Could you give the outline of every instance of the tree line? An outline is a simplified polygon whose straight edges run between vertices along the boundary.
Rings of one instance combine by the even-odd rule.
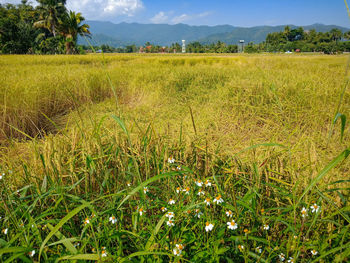
[[[328,54],[340,52],[350,51],[350,31],[344,33],[340,30],[336,28],[332,29],[328,32],[318,32],[314,29],[306,31],[301,27],[292,30],[289,26],[286,26],[283,31],[268,34],[265,42],[258,44],[250,43],[249,48],[247,45],[247,51],[254,52],[260,51],[275,52],[297,51],[304,52],[322,52]]]
[[[151,44],[150,42],[146,42],[143,46],[129,45],[122,47],[113,47],[106,44],[103,44],[99,46],[93,46],[93,51],[90,46],[82,45],[82,49],[86,52],[90,52],[95,51],[107,53],[137,53],[135,52],[144,53],[182,53],[182,46],[178,43],[174,43],[169,46],[163,46]],[[217,43],[207,44],[209,45],[204,45],[199,42],[193,42],[186,45],[186,52],[191,53],[237,53],[240,48],[236,45],[227,45],[219,40]]]
[[[327,54],[333,54],[341,52],[350,52],[350,31],[344,33],[340,30],[336,28],[332,29],[328,32],[318,32],[314,29],[306,31],[301,27],[292,30],[289,26],[286,26],[283,31],[271,33],[268,34],[265,41],[257,44],[250,42],[242,46],[241,44],[235,45],[226,43],[219,41],[209,44],[203,44],[197,41],[189,43],[186,47],[186,52],[191,53],[235,53],[244,51],[246,53],[273,52],[321,52]],[[175,43],[169,46],[165,46],[154,45],[147,41],[144,46],[140,47],[133,45],[118,48],[114,48],[107,45],[103,45],[95,48],[105,52],[130,53],[138,52],[151,53],[179,53],[182,51],[182,47],[179,43]],[[84,49],[89,50],[89,47],[85,46]]]
[[[0,5],[0,52],[8,54],[70,54],[77,53],[83,49],[77,45],[78,35],[83,36],[90,36],[89,25],[83,23],[85,19],[82,14],[67,10],[65,6],[67,0],[37,0],[38,6],[34,7],[27,3],[27,0],[22,0],[21,4],[16,5],[10,4]]]

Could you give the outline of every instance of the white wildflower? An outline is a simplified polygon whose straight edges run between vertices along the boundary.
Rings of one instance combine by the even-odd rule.
[[[167,225],[170,226],[174,226],[175,225],[173,221],[172,220],[168,220],[170,221],[167,221]]]
[[[212,231],[212,230],[214,226],[214,225],[208,222],[206,222],[206,224],[205,228],[206,232],[211,231]]]
[[[238,226],[236,222],[235,221],[235,220],[230,221],[232,222],[227,222],[228,228],[232,230],[238,229],[237,228]]]
[[[221,195],[217,196],[213,201],[215,203],[219,204],[224,202],[224,201],[221,197]]]
[[[115,216],[111,216],[109,219],[109,221],[113,224],[114,224],[118,221],[117,220]]]
[[[316,213],[320,210],[320,206],[319,206],[315,203],[309,208],[311,208],[311,212],[313,213],[317,212]]]

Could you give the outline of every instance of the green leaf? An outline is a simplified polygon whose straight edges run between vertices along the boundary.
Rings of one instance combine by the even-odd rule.
[[[0,255],[8,253],[19,253],[29,251],[27,248],[21,247],[8,247],[10,248],[6,248],[0,249]]]
[[[78,213],[83,209],[91,205],[90,204],[86,202],[80,206],[76,208],[72,211],[67,214],[51,231],[47,236],[41,245],[39,252],[39,263],[42,251],[46,244],[53,235],[68,221],[74,216]]]
[[[307,187],[300,197],[298,201],[299,204],[305,195],[307,193],[326,175],[330,170],[347,158],[350,154],[350,149],[346,149],[338,156],[329,163],[311,182]]]
[[[219,248],[216,253],[217,255],[221,255],[225,253],[225,252],[229,250],[229,248],[221,247],[223,248]]]
[[[131,254],[126,257],[122,258],[119,262],[120,263],[124,262],[128,260],[133,257],[143,256],[152,255],[165,255],[169,257],[170,259],[172,256],[172,255],[168,253],[164,252],[158,252],[154,251],[156,252],[148,251],[141,251],[139,252],[138,252]]]
[[[60,240],[57,242],[55,242],[48,245],[49,246],[57,245],[58,244],[62,244],[67,248],[69,252],[73,254],[77,254],[78,251],[77,250],[71,242],[76,240],[76,238],[72,238],[68,239],[59,231],[58,230],[55,234],[55,236]],[[47,227],[51,230],[55,229],[54,228],[51,224],[47,223]]]
[[[349,242],[348,244],[338,247],[335,248],[327,251],[328,252],[323,253],[318,257],[311,262],[312,263],[316,262],[320,262],[320,258],[321,259],[331,254],[338,252],[340,250],[346,249],[350,247],[350,246]]]
[[[341,121],[341,143],[343,140],[344,132],[346,124],[346,116],[344,114],[338,113],[337,114],[334,120],[334,124],[336,124],[336,122],[340,117]]]
[[[58,261],[63,260],[99,260],[101,259],[99,255],[97,254],[76,254],[78,255],[65,256],[58,259]]]
[[[129,133],[126,127],[124,122],[118,117],[116,115],[112,115],[112,118],[116,120],[119,125],[127,136],[130,143],[130,138]]]
[[[151,183],[160,179],[166,178],[177,174],[176,172],[170,172],[168,173],[160,174],[149,179],[140,184],[129,193],[119,204],[117,208],[117,210],[133,195],[141,189]]]
[[[266,260],[265,260],[260,256],[262,255],[257,255],[257,254],[250,251],[248,252],[249,256],[250,256],[257,260],[259,260],[259,262],[266,262]]]
[[[3,262],[6,263],[15,262],[15,259],[19,258],[22,260],[19,262],[25,262],[32,263],[33,261],[24,256],[23,253],[19,253],[21,254],[17,254],[13,255],[5,261]]]
[[[326,196],[317,188],[316,190],[321,197],[325,200],[337,210],[337,213],[332,215],[335,216],[338,212],[350,225],[350,220],[349,216],[340,209],[339,209],[337,205],[333,202]],[[346,208],[342,208],[346,211],[346,209],[348,207],[344,207]]]
[[[159,221],[154,229],[154,231],[153,231],[151,236],[148,240],[146,244],[145,249],[148,250],[150,248],[154,241],[155,237],[155,236],[159,231],[165,220],[166,216],[164,214],[161,219]]]

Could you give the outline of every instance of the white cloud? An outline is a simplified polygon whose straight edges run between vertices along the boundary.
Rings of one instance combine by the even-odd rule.
[[[191,16],[190,16],[186,14],[183,14],[179,16],[175,16],[172,20],[173,21],[171,22],[176,24],[184,22],[191,19]]]
[[[144,4],[143,4],[142,0],[67,0],[67,8],[71,10],[81,12],[85,18],[90,19],[100,19],[111,18],[119,16],[129,16],[129,17],[133,16],[138,12],[144,8]]]
[[[181,23],[192,20],[192,21],[196,19],[203,18],[210,15],[212,13],[208,12],[202,12],[204,13],[195,14],[187,15],[189,14],[184,14],[177,16],[173,17],[171,21],[172,23],[176,24]]]
[[[161,11],[149,20],[151,21],[151,22],[156,24],[167,23],[169,18],[169,16],[164,13],[166,12]]]
[[[210,15],[212,13],[210,12],[204,12],[197,15],[199,18],[202,18]]]
[[[191,21],[209,16],[212,12],[206,12],[195,14],[186,14],[186,13],[176,16],[174,16],[174,11],[167,11],[169,12],[160,11],[160,12],[153,16],[150,20],[152,23],[157,24],[165,23],[174,24],[182,23],[187,21]]]

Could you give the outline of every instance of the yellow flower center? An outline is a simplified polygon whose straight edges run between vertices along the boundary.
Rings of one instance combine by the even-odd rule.
[[[236,224],[236,223],[232,221],[231,224],[231,226],[235,226]]]
[[[206,222],[206,226],[209,226],[210,223],[208,222]]]

